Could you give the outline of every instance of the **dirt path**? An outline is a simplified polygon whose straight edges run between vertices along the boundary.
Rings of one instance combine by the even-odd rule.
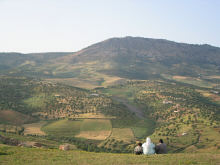
[[[128,102],[126,99],[120,98],[116,96],[112,96],[112,99],[121,103],[125,105],[130,111],[135,113],[137,117],[142,118],[140,119],[144,119],[145,116],[142,110],[139,108],[133,105],[132,105],[129,103]]]

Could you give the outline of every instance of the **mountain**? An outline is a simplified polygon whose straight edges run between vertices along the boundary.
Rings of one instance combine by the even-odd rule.
[[[122,79],[146,79],[159,78],[165,75],[172,76],[186,76],[193,77],[218,76],[220,75],[220,48],[207,45],[199,45],[179,43],[162,39],[156,39],[136,37],[127,37],[123,38],[113,38],[100,42],[74,53],[39,53],[31,54],[9,53],[0,53],[0,62],[1,74],[7,74],[15,76],[19,75],[52,79],[55,79],[63,82],[63,79],[68,79],[68,83],[73,83],[77,86],[76,82],[88,84],[92,84],[95,86],[99,86],[105,84],[109,85]]]
[[[170,153],[183,152],[206,152],[219,153],[220,149],[219,133],[220,113],[220,48],[207,45],[194,45],[174,42],[165,40],[134,37],[126,37],[124,38],[113,38],[90,46],[77,52],[34,53],[30,54],[14,53],[0,53],[0,143],[12,144],[22,142],[34,141],[40,143],[46,148],[58,148],[61,142],[73,144],[79,149],[98,152],[132,152],[135,146],[135,141],[144,142],[149,135],[156,144],[160,138],[164,139]]]
[[[194,45],[190,44],[178,43],[166,40],[135,37],[127,37],[123,38],[114,38],[106,40],[88,47],[80,51],[73,55],[67,56],[64,61],[68,61],[69,64],[86,63],[94,61],[96,65],[103,67],[96,67],[95,65],[96,71],[116,76],[128,78],[132,78],[145,79],[154,75],[166,74],[188,76],[196,76],[199,74],[220,74],[220,48],[215,47],[208,45]],[[109,65],[107,69],[104,64]]]

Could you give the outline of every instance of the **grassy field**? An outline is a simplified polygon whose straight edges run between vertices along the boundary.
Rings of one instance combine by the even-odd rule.
[[[34,96],[29,98],[25,100],[24,99],[24,103],[31,107],[38,108],[45,107],[45,105],[46,105],[44,101],[45,101],[46,96],[43,94],[37,94],[39,95],[34,95]]]
[[[132,102],[134,98],[133,99],[133,95],[136,91],[136,88],[105,88],[107,89],[103,89],[102,92],[106,94],[111,96],[115,96],[120,97],[126,99],[131,102]]]
[[[24,129],[24,135],[46,135],[45,132],[44,133],[41,129],[44,124],[46,124],[46,121],[41,121],[37,123],[25,124],[23,125]]]
[[[99,87],[105,87],[116,84],[120,81],[125,81],[126,79],[115,76],[111,76],[94,71],[93,68],[89,68],[89,65],[85,71],[85,66],[78,66],[78,68],[73,68],[79,71],[78,76],[70,75],[73,74],[73,71],[69,72],[70,76],[69,78],[65,77],[56,78],[52,78],[46,79],[48,81],[61,83],[72,86],[88,89],[93,89]],[[62,71],[60,74],[64,75],[63,74]]]
[[[54,121],[50,123],[49,123],[43,127],[42,126],[42,131],[46,132],[47,134],[62,137],[60,136],[67,137],[73,137],[80,132],[80,127],[82,122],[83,122],[82,120],[72,121],[65,119],[63,120]]]
[[[108,119],[117,118],[113,116],[109,116],[99,113],[83,113],[85,114],[80,114],[76,116],[72,117],[75,119],[86,119],[84,118],[89,119]]]
[[[100,119],[86,119],[71,121],[72,120],[63,119],[65,120],[61,120],[50,122],[46,125],[42,127],[42,130],[48,134],[49,135],[57,136],[62,137],[75,137],[87,139],[98,140],[104,140],[111,135],[112,127],[110,120]]]
[[[129,128],[113,128],[112,135],[111,134],[110,139],[114,139],[118,141],[122,141],[121,140],[125,142],[130,142],[134,140],[134,135],[131,129]]]
[[[82,124],[80,130],[81,131],[101,131],[105,130],[110,131],[112,129],[111,124],[112,123],[108,120],[107,120],[97,119],[99,120],[93,119],[85,119]]]
[[[31,148],[13,147],[0,144],[0,164],[21,165],[39,165],[37,164],[45,165],[52,164],[56,165],[61,164],[92,165],[111,165],[115,164],[120,165],[136,164],[151,165],[191,165],[195,164],[202,165],[218,165],[220,162],[220,154],[200,153],[173,154],[161,155],[154,155],[146,156],[144,155],[138,156],[131,154],[119,154],[99,153],[95,153],[80,151],[62,151],[55,149],[45,149]]]
[[[112,130],[112,126],[110,120],[94,119],[84,119],[82,123],[80,128],[80,132],[76,137],[84,138],[87,139],[100,140],[104,140],[108,137],[110,136]]]
[[[140,121],[136,123],[134,127],[132,127],[132,131],[133,131],[135,137],[138,138],[145,138],[147,136],[152,134],[154,130],[155,126],[155,124],[152,120],[148,119],[144,120],[140,120]]]
[[[199,92],[204,96],[210,98],[214,101],[220,103],[220,96],[216,94],[211,93],[210,91],[202,90],[196,90]]]
[[[198,125],[198,129],[203,130],[201,131],[201,135],[199,141],[200,142],[196,145],[198,149],[199,147],[200,149],[200,151],[203,152],[210,151],[208,152],[218,151],[219,153],[220,145],[220,141],[219,134],[220,128],[213,128],[207,127],[203,125]]]
[[[216,84],[209,82],[199,78],[189,77],[181,76],[175,75],[177,76],[165,75],[161,75],[166,79],[173,80],[184,83],[194,85],[199,87],[210,88],[214,87]]]
[[[102,92],[106,94],[114,97],[115,96],[122,98],[127,101],[128,104],[133,106],[136,107],[141,110],[141,108],[139,108],[140,105],[135,104],[134,100],[135,98],[135,93],[138,92],[139,89],[135,87],[124,87],[120,88],[120,87],[118,88],[106,88],[101,90]],[[132,131],[135,138],[144,138],[149,135],[152,134],[155,127],[154,122],[146,116],[145,115],[144,119],[140,119],[131,126]],[[114,122],[113,120],[113,127],[121,128],[120,123],[119,121]],[[121,126],[124,127],[124,125]]]

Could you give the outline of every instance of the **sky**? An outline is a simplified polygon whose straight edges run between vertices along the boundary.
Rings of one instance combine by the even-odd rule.
[[[24,53],[39,52],[53,52],[57,51],[61,52],[75,52],[92,44],[114,37],[123,37],[128,36],[166,39],[179,42],[198,44],[209,44],[220,47],[220,0],[130,0],[0,0],[0,52],[20,52]]]

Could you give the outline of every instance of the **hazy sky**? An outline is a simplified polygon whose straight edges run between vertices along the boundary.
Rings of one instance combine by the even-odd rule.
[[[220,0],[0,0],[0,52],[8,51],[12,52],[37,52],[60,51],[76,51],[89,45],[112,37],[137,36],[155,38],[162,38],[179,42],[202,44],[206,43],[220,47]]]

